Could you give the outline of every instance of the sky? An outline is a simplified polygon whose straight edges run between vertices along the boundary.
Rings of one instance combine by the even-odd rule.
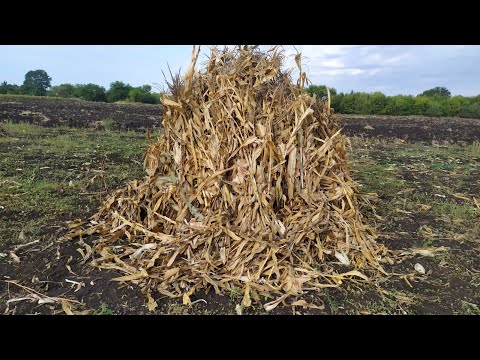
[[[285,67],[294,67],[293,57],[297,50],[302,53],[302,61],[308,77],[313,84],[322,84],[336,88],[338,92],[362,91],[367,92],[380,91],[388,95],[405,94],[417,95],[425,90],[438,86],[446,86],[455,95],[473,96],[480,94],[480,46],[476,45],[301,45],[297,46],[284,46],[287,59]],[[136,86],[147,84],[161,87],[165,84],[162,71],[168,74],[168,64],[173,72],[186,71],[190,60],[192,47],[186,45],[0,45],[0,82],[4,81],[15,84],[22,84],[26,73],[30,70],[43,69],[52,77],[52,86],[64,83],[80,84],[93,83],[103,86],[108,89],[110,83],[117,80]],[[203,46],[204,55],[200,58],[205,61],[209,46]]]

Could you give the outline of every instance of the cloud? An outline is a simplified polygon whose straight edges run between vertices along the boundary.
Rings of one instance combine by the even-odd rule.
[[[339,59],[333,59],[329,60],[323,60],[319,62],[319,65],[324,67],[339,68],[344,68],[345,66],[345,64]]]
[[[446,86],[452,93],[470,96],[480,94],[480,46],[476,45],[304,45],[295,46],[285,45],[285,67],[296,69],[295,56],[298,49],[302,54],[303,69],[314,84],[323,84],[336,88],[338,92],[363,91],[369,92],[382,91],[388,95],[403,94],[417,94],[436,86]],[[102,46],[24,45],[20,46],[0,45],[0,81],[21,84],[25,73],[29,70],[40,68],[45,69],[51,77],[54,85],[66,82],[73,83],[85,83],[92,82],[108,87],[111,81],[121,80],[136,86],[144,84],[163,83],[162,69],[168,76],[167,62],[175,73],[182,66],[182,73],[187,69],[191,55],[191,46],[174,46],[170,45],[152,46],[147,45],[127,46]],[[296,80],[299,70],[293,70],[292,77]],[[203,56],[199,59],[199,66],[205,61],[207,57]],[[208,53],[208,46],[202,46],[203,52]],[[262,49],[269,49],[269,45],[262,45]]]
[[[372,92],[377,91],[383,91],[390,95],[402,93],[415,95],[429,88],[437,86],[447,86],[454,94],[475,95],[480,93],[480,67],[474,64],[480,63],[480,46],[465,46],[395,45],[306,45],[296,47],[302,54],[302,58],[308,78],[315,84],[323,84],[335,87],[339,91],[347,92],[351,90]],[[291,55],[295,52],[293,47],[285,47],[286,53]],[[286,66],[293,68],[294,64],[290,59]]]

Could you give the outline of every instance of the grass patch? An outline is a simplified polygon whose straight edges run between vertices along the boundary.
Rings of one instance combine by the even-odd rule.
[[[230,289],[229,294],[229,298],[232,300],[236,300],[242,297],[243,296],[242,292],[240,288],[235,286],[232,286]]]
[[[100,309],[95,309],[92,311],[92,315],[113,315],[113,310],[109,308],[107,304],[103,303],[102,302]]]
[[[36,136],[45,134],[47,131],[47,129],[43,127],[25,122],[15,123],[11,121],[6,121],[1,124],[1,128],[7,136]]]
[[[16,240],[22,229],[27,240],[49,232],[52,226],[64,226],[64,221],[81,216],[90,216],[107,194],[131,180],[145,176],[143,168],[143,157],[148,141],[144,133],[132,132],[123,132],[113,131],[101,132],[90,129],[76,129],[65,127],[45,128],[25,123],[14,123],[8,122],[1,125],[5,136],[0,137],[0,207],[0,218],[0,240]],[[104,170],[103,177],[99,176]]]
[[[359,172],[362,176],[361,184],[363,184],[364,190],[370,192],[376,192],[384,194],[392,194],[396,193],[401,190],[404,186],[404,180],[399,178],[390,172],[386,170],[387,166],[375,165],[374,166],[362,168],[359,168]]]
[[[473,206],[447,202],[442,203],[437,203],[433,204],[432,209],[433,213],[438,217],[446,217],[452,219],[456,219],[465,220],[474,219],[476,216],[476,212]]]
[[[110,118],[104,118],[106,119],[102,119],[100,123],[102,129],[109,131],[113,130],[114,120]]]

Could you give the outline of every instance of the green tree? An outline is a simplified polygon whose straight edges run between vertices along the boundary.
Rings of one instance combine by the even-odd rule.
[[[461,96],[455,96],[450,98],[449,98],[444,102],[443,106],[445,115],[452,116],[458,116],[460,113],[462,109],[467,107],[473,102],[471,99]]]
[[[460,110],[459,115],[460,117],[471,118],[480,118],[480,102],[473,102],[473,103],[465,107]]]
[[[321,99],[322,97],[327,96],[327,87],[324,85],[310,85],[309,87],[304,89],[304,91],[312,95],[316,93],[317,97]],[[336,89],[332,87],[333,88],[329,88],[330,92],[330,94],[332,97],[337,94],[337,93]]]
[[[105,88],[95,84],[91,83],[87,84],[76,84],[74,93],[76,97],[89,101],[102,102],[106,102],[106,93]]]
[[[75,96],[75,86],[71,84],[68,83],[62,84],[55,86],[54,85],[48,93],[48,96],[60,97],[65,98],[71,98]]]
[[[343,93],[340,93],[332,97],[331,102],[331,107],[337,112],[339,112],[341,102],[342,102],[344,95]]]
[[[369,94],[365,93],[355,93],[351,96],[353,96],[354,107],[354,113],[359,114],[372,114],[372,109],[369,102]]]
[[[413,110],[413,114],[416,115],[426,115],[427,111],[428,110],[430,101],[432,101],[431,98],[423,96],[417,96],[414,103]]]
[[[368,103],[368,108],[371,109],[371,114],[375,114],[376,115],[381,114],[386,105],[387,101],[387,97],[382,93],[380,92],[376,92],[372,94],[371,94],[368,99],[369,105]]]
[[[31,70],[25,74],[25,79],[22,86],[22,93],[29,95],[41,96],[45,96],[48,88],[50,88],[52,79],[48,75],[46,71],[42,70]]]
[[[451,94],[449,90],[445,87],[436,87],[425,91],[421,94],[418,96],[427,96],[429,97],[437,95],[443,97],[451,97]]]
[[[384,108],[382,112],[383,115],[398,115],[398,111],[397,104],[395,97],[389,96],[387,99],[387,101]]]
[[[114,102],[124,100],[129,96],[129,92],[134,88],[130,85],[124,83],[120,81],[115,81],[110,84],[110,88],[109,89],[106,93],[107,101],[110,102]]]
[[[20,94],[21,90],[21,87],[17,85],[13,84],[9,84],[5,81],[0,84],[0,94]]]
[[[143,86],[132,88],[129,92],[128,99],[133,102],[137,102],[153,104],[157,104],[160,102],[160,98],[159,94],[155,94],[151,93],[151,86],[149,85],[143,85]]]
[[[435,101],[430,101],[428,105],[428,107],[426,111],[426,115],[429,116],[434,117],[438,117],[442,116],[442,114],[441,107],[439,103]]]
[[[353,93],[349,93],[351,94],[344,94],[344,95],[340,103],[340,105],[338,111],[339,113],[348,114],[354,114],[355,112],[355,98]]]
[[[412,115],[415,103],[413,96],[408,96],[400,95],[396,97],[396,100],[397,114],[403,116]]]

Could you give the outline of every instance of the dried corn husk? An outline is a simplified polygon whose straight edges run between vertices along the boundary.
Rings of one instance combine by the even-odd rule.
[[[265,52],[256,47],[242,46],[230,50],[213,48],[208,62],[201,72],[195,67],[199,49],[194,48],[191,65],[185,77],[174,76],[169,95],[164,98],[163,135],[156,143],[151,140],[144,159],[146,178],[132,181],[109,196],[95,216],[95,228],[72,228],[71,238],[84,234],[99,233],[93,249],[96,259],[93,264],[100,268],[120,270],[125,275],[114,280],[138,283],[151,303],[151,292],[155,290],[170,297],[182,297],[187,304],[192,289],[212,289],[222,295],[234,286],[244,289],[243,306],[248,306],[262,295],[274,295],[282,300],[291,295],[299,296],[308,290],[339,286],[344,280],[354,276],[369,280],[362,272],[368,270],[382,270],[379,261],[387,250],[377,243],[374,229],[368,225],[359,212],[356,185],[350,176],[346,154],[346,139],[330,114],[330,107],[315,97],[302,92],[306,76],[297,60],[301,77],[295,86],[288,71],[282,71],[283,52],[277,47]],[[356,269],[343,274],[335,272],[333,264],[339,262]]]

